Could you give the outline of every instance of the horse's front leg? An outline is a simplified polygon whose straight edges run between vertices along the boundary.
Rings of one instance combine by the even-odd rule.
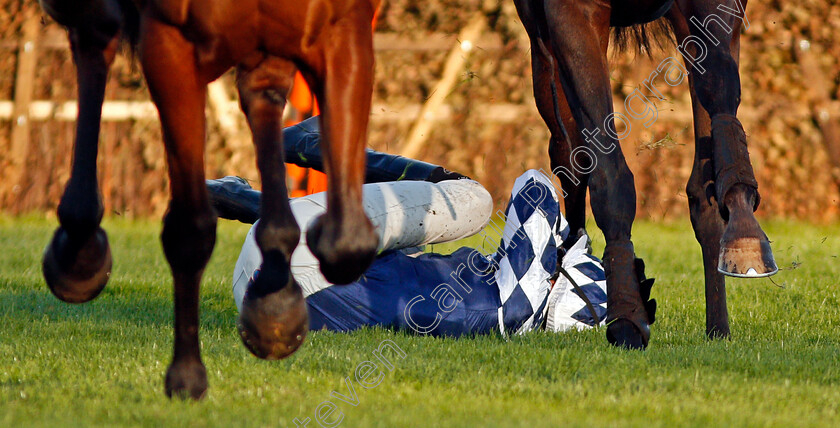
[[[689,75],[694,123],[695,147],[693,167],[686,188],[691,219],[696,238],[701,247],[705,278],[706,318],[706,335],[711,338],[728,337],[730,333],[724,275],[718,271],[718,261],[721,245],[721,239],[725,225],[721,218],[715,191],[714,146],[711,135],[711,121],[708,113],[699,102],[694,87],[694,73]],[[678,40],[683,41],[690,36],[688,22],[676,6],[668,14]]]
[[[559,70],[548,39],[548,34],[543,35],[538,26],[541,17],[530,2],[525,0],[515,2],[518,13],[530,39],[534,96],[538,111],[551,133],[548,149],[552,173],[559,178],[562,186],[565,209],[565,214],[572,237],[585,228],[586,195],[588,176],[572,165],[571,154],[573,149],[585,145],[568,104],[559,75]],[[562,245],[568,249],[575,243],[575,239],[566,239]]]
[[[553,53],[557,59],[559,73],[566,97],[579,129],[589,144],[572,153],[571,163],[582,172],[589,174],[589,190],[591,194],[591,207],[597,224],[607,238],[604,259],[608,289],[607,338],[612,345],[637,349],[646,347],[649,340],[654,306],[647,301],[650,283],[643,281],[643,265],[635,256],[633,245],[630,239],[635,213],[635,190],[633,176],[626,163],[620,148],[614,123],[610,82],[605,50],[609,35],[610,8],[592,3],[551,0],[545,2],[545,16]]]
[[[294,78],[295,66],[287,61],[269,57],[260,59],[252,66],[240,65],[237,79],[242,109],[245,113],[254,138],[258,168],[263,182],[261,214],[256,233],[256,238],[263,260],[259,273],[247,289],[239,319],[238,328],[243,342],[254,355],[267,359],[277,359],[289,356],[299,348],[308,330],[308,315],[302,291],[290,272],[290,262],[292,254],[300,239],[300,231],[290,208],[286,183],[282,141],[282,115],[286,96]]]
[[[686,187],[691,221],[697,239],[701,246],[702,256],[704,266],[706,309],[706,335],[711,338],[726,338],[730,334],[724,275],[718,271],[718,262],[724,225],[719,213],[717,202],[710,196],[714,194],[714,174],[712,166],[712,142],[708,135],[709,127],[708,115],[703,121],[702,113],[698,112],[699,104],[695,104],[695,154],[693,168]],[[705,128],[706,135],[702,134]]]
[[[101,113],[108,71],[114,59],[117,46],[120,15],[118,11],[104,9],[88,20],[88,26],[68,29],[74,61],[76,65],[79,94],[79,110],[76,126],[72,172],[58,208],[58,217],[61,224],[45,252],[43,263],[43,272],[47,283],[53,294],[63,301],[74,303],[86,302],[98,296],[109,279],[112,261],[106,233],[99,226],[104,213],[98,185],[96,164]],[[45,4],[47,11],[56,11],[52,8]]]
[[[162,232],[163,248],[174,277],[174,354],[165,379],[166,394],[170,396],[201,398],[207,389],[206,371],[201,359],[199,343],[199,290],[201,277],[215,245],[216,217],[210,205],[205,186],[204,172],[206,79],[200,78],[193,45],[184,38],[180,31],[149,16],[144,16],[140,53],[142,65],[152,98],[159,110],[169,172],[171,197]]]
[[[372,8],[359,7],[343,18],[323,35],[323,64],[315,64],[307,78],[315,90],[322,109],[321,121],[325,144],[324,148],[325,168],[329,182],[327,212],[316,220],[307,233],[307,244],[319,261],[325,278],[333,283],[344,284],[354,281],[367,269],[375,256],[378,239],[362,207],[362,186],[365,174],[365,157],[364,150],[370,109],[374,60],[370,24],[373,14]]]
[[[740,277],[760,277],[772,275],[778,271],[768,239],[753,214],[759,203],[758,185],[750,162],[745,131],[736,114],[740,101],[740,80],[737,60],[740,26],[747,21],[743,12],[747,1],[740,0],[733,3],[716,1],[683,1],[678,2],[671,14],[678,36],[689,68],[694,96],[711,118],[712,160],[714,170],[715,198],[725,226],[720,242],[718,269],[723,274]],[[698,24],[685,25],[693,18]],[[728,6],[722,10],[719,5]]]

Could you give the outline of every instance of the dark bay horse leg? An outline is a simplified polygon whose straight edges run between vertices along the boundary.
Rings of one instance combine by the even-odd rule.
[[[609,32],[610,10],[608,5],[566,0],[546,0],[545,18],[566,98],[581,132],[594,133],[600,131],[587,147],[589,151],[578,151],[578,168],[589,174],[589,190],[591,194],[591,205],[596,222],[605,235],[606,243],[604,258],[608,291],[607,339],[611,344],[641,350],[649,343],[651,318],[645,306],[640,288],[641,268],[636,262],[631,236],[631,229],[635,214],[635,192],[633,176],[626,164],[617,139],[603,130],[606,123],[614,131],[612,101],[608,67],[605,52]]]
[[[730,11],[734,10],[735,3],[712,0],[678,0],[670,13],[678,40],[696,61],[686,61],[690,74],[693,102],[698,103],[711,119],[709,132],[700,135],[711,135],[711,147],[704,150],[711,153],[710,159],[714,170],[714,194],[721,217],[725,225],[720,241],[718,270],[727,275],[745,277],[759,277],[772,275],[778,270],[773,257],[769,241],[753,213],[758,206],[760,199],[747,148],[746,134],[736,115],[740,100],[740,82],[737,59],[741,19],[720,9],[719,5],[726,6]],[[707,333],[714,335],[727,335],[728,331],[724,310],[712,323],[707,322]],[[713,306],[725,305],[722,280],[719,288],[720,296],[712,296]],[[743,11],[747,0],[737,0]]]
[[[286,96],[294,78],[295,66],[290,62],[270,57],[258,59],[256,64],[240,66],[237,79],[242,109],[245,113],[252,131],[256,148],[257,162],[263,184],[263,193],[260,219],[256,233],[256,240],[263,256],[263,263],[254,283],[249,286],[244,299],[238,327],[243,342],[254,355],[267,359],[279,359],[290,355],[299,348],[308,330],[308,315],[302,291],[290,272],[290,258],[300,239],[300,231],[290,208],[286,183],[282,141],[282,115]]]
[[[565,215],[573,234],[585,228],[585,214],[586,192],[588,176],[573,168],[570,160],[572,149],[584,144],[569,108],[558,74],[557,66],[548,40],[543,38],[543,33],[548,36],[544,25],[541,30],[537,18],[538,13],[529,2],[516,1],[516,6],[530,39],[533,81],[535,100],[539,113],[549,129],[551,135],[548,149],[552,172],[560,179],[564,195]],[[563,244],[567,249],[575,243],[570,239]]]
[[[364,149],[371,102],[374,59],[370,24],[374,11],[370,4],[362,4],[343,17],[322,35],[322,39],[331,41],[320,45],[322,55],[306,64],[302,69],[322,108],[321,121],[324,144],[325,168],[329,183],[327,212],[317,219],[307,232],[307,244],[320,263],[324,277],[332,283],[344,284],[354,281],[364,272],[373,260],[378,244],[378,239],[362,207],[362,185],[364,181],[365,159]]]
[[[706,335],[711,338],[727,338],[730,333],[726,300],[725,277],[718,269],[718,260],[724,227],[724,223],[720,216],[717,202],[715,198],[713,156],[712,149],[713,145],[710,135],[710,120],[707,114],[696,101],[693,105],[694,114],[695,152],[693,168],[686,187],[691,220],[696,238],[701,246],[705,278],[706,320]],[[693,102],[695,97],[692,93]]]
[[[199,325],[199,290],[202,274],[215,244],[216,217],[210,205],[205,187],[204,170],[205,128],[205,103],[207,79],[201,77],[197,68],[194,49],[177,28],[164,24],[149,16],[144,16],[140,49],[141,62],[151,95],[159,111],[170,179],[171,197],[162,232],[163,250],[172,270],[174,281],[174,356],[166,375],[165,385],[167,396],[201,398],[207,389],[206,371],[200,356],[198,329]]]
[[[45,252],[43,263],[43,272],[47,283],[53,294],[63,301],[74,303],[86,302],[98,296],[109,279],[112,261],[106,233],[99,226],[104,212],[98,187],[96,163],[101,113],[108,71],[116,53],[121,16],[115,8],[104,7],[87,16],[79,16],[79,5],[56,1],[43,1],[44,9],[62,24],[69,25],[69,35],[74,61],[76,65],[79,94],[79,110],[76,126],[72,172],[58,208],[60,225]]]
[[[535,93],[535,98],[538,108],[551,133],[548,150],[552,172],[560,179],[563,192],[565,212],[566,218],[569,224],[570,238],[563,242],[562,247],[568,249],[576,243],[575,237],[581,230],[585,230],[586,210],[586,195],[589,176],[581,172],[571,164],[571,154],[573,149],[585,145],[575,124],[559,82],[555,82],[557,104],[561,119],[559,124],[553,111],[550,117],[544,112],[546,108],[554,109],[554,100],[548,80],[553,78],[546,69],[547,64],[532,54],[532,64],[539,64],[540,70],[533,66]],[[538,86],[541,91],[541,95],[536,95]]]
[[[693,168],[686,187],[692,225],[697,239],[701,246],[705,278],[706,320],[706,335],[711,338],[727,338],[730,333],[726,300],[725,277],[718,269],[718,263],[724,226],[714,194],[714,173],[712,147],[710,133],[710,121],[707,114],[698,110],[703,108],[697,103],[693,105],[694,111],[694,125],[696,140]]]
[[[705,278],[706,318],[706,334],[710,337],[728,337],[730,332],[728,320],[728,311],[726,303],[725,276],[717,270],[720,251],[721,239],[725,225],[720,215],[714,182],[715,177],[714,164],[714,145],[711,135],[711,121],[708,113],[699,102],[694,87],[694,73],[689,74],[694,122],[695,148],[693,168],[686,187],[692,225],[697,239],[701,246]],[[673,7],[667,17],[672,23],[678,42],[686,39],[690,34],[685,18],[679,12],[679,7]]]

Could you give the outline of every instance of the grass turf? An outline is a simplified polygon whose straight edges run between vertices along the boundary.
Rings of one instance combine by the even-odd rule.
[[[0,426],[295,426],[293,418],[310,418],[309,427],[319,426],[314,417],[319,404],[329,399],[339,408],[325,420],[348,426],[522,426],[837,426],[840,421],[840,362],[838,326],[840,309],[836,280],[840,275],[840,226],[813,226],[800,223],[766,222],[782,272],[773,280],[728,280],[732,341],[707,341],[703,335],[704,309],[699,249],[687,221],[670,224],[637,223],[634,230],[637,253],[646,259],[649,275],[658,278],[653,293],[660,305],[650,348],[645,352],[627,352],[607,346],[603,330],[562,334],[538,332],[507,340],[492,336],[456,340],[420,337],[374,328],[349,334],[312,332],[301,350],[286,361],[268,362],[255,359],[242,346],[235,329],[236,313],[230,291],[230,274],[247,227],[229,222],[220,222],[218,243],[203,282],[201,309],[202,349],[210,384],[208,395],[199,403],[165,399],[162,378],[172,354],[172,295],[170,275],[159,246],[159,222],[106,220],[115,262],[111,281],[99,299],[84,305],[68,305],[51,296],[40,275],[40,257],[56,221],[35,217],[0,220],[0,294]],[[355,370],[385,338],[392,340],[407,353],[375,388],[365,389],[353,380]],[[347,376],[358,398],[357,407],[331,397],[331,390],[348,396]],[[603,249],[603,239],[595,236],[596,255]],[[453,246],[436,246],[435,251],[448,250]]]

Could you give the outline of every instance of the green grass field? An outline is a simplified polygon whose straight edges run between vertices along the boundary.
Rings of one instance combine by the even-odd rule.
[[[230,274],[247,227],[229,222],[220,222],[218,244],[203,282],[201,310],[202,348],[210,385],[208,395],[199,403],[168,400],[163,393],[163,376],[171,356],[172,293],[170,276],[159,243],[160,222],[106,220],[115,262],[111,281],[99,299],[84,305],[63,304],[49,293],[40,273],[40,256],[57,222],[36,217],[0,219],[0,358],[0,426],[294,426],[293,418],[310,418],[309,427],[317,427],[315,409],[334,392],[349,394],[344,382],[384,339],[391,339],[407,353],[375,388],[365,389],[353,381],[359,404],[355,406],[333,399],[343,416],[342,427],[634,426],[840,426],[840,300],[837,285],[840,274],[840,226],[812,226],[804,223],[766,222],[782,272],[773,280],[728,280],[728,295],[733,335],[731,341],[709,341],[704,338],[704,310],[699,249],[687,220],[671,224],[637,223],[634,230],[637,253],[646,259],[649,275],[658,278],[653,293],[660,306],[649,350],[631,353],[607,346],[603,330],[563,334],[538,332],[506,340],[498,336],[454,340],[412,336],[379,329],[346,334],[312,332],[300,352],[282,362],[256,360],[242,346],[235,329],[236,311],[230,291]],[[603,240],[595,238],[596,254],[603,250]],[[336,411],[327,420],[337,421]]]

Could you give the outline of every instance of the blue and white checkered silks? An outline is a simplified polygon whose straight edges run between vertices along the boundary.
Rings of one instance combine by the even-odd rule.
[[[499,309],[499,328],[503,334],[518,334],[541,326],[546,307],[547,297],[551,288],[550,280],[557,267],[557,248],[568,235],[569,225],[559,212],[558,198],[550,179],[539,171],[529,170],[515,181],[506,213],[506,220],[499,247],[492,259],[496,266],[495,277],[502,305]]]
[[[592,305],[596,313],[595,318],[579,292],[562,273],[558,278],[548,298],[548,307],[546,325],[546,330],[560,332],[572,329],[582,329],[602,325],[606,317],[607,298],[605,273],[601,261],[587,252],[587,243],[588,237],[584,235],[567,251],[562,261],[562,267],[575,282]]]
[[[327,286],[306,292],[312,330],[350,331],[366,326],[378,326],[408,330],[436,336],[459,336],[490,333],[501,330],[503,334],[516,334],[539,328],[548,313],[550,323],[561,325],[553,320],[579,319],[586,316],[583,302],[572,292],[562,275],[550,295],[550,280],[555,273],[557,262],[557,248],[569,234],[569,225],[559,212],[557,197],[551,179],[536,171],[530,171],[516,180],[508,207],[505,228],[501,231],[490,226],[485,232],[486,237],[500,242],[499,249],[493,256],[485,257],[468,246],[447,255],[429,253],[411,257],[398,250],[386,251],[379,255],[370,268],[358,281],[344,286]],[[252,236],[244,244],[235,272],[234,295],[240,307],[248,283],[252,281],[262,259]],[[581,256],[585,249],[577,253],[573,251],[564,258],[566,269],[588,277],[597,283],[599,273],[603,290],[603,271],[597,259]],[[454,205],[466,214],[452,217],[466,227],[475,227],[476,204],[470,199]],[[295,259],[300,253],[300,247],[293,256],[292,271],[307,291],[307,278],[295,269]],[[298,216],[306,211],[293,204],[296,218],[305,225]],[[588,290],[595,291],[581,278],[578,282]],[[489,203],[483,216],[490,217]],[[465,185],[464,179],[450,184]],[[591,296],[594,305],[602,302]],[[434,227],[426,232],[435,234]]]

